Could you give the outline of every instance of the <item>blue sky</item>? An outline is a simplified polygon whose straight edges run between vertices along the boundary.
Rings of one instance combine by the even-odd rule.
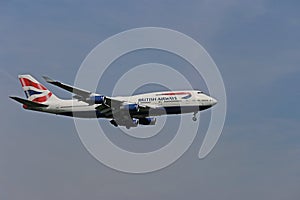
[[[186,1],[182,2],[164,1],[40,1],[26,3],[22,1],[0,1],[0,88],[1,92],[0,119],[1,123],[0,142],[0,199],[121,199],[180,199],[184,198],[197,199],[299,199],[300,171],[300,148],[299,123],[300,115],[298,101],[300,97],[299,78],[300,48],[299,44],[300,26],[299,1],[268,1],[262,0],[246,1],[228,0],[230,1],[213,0],[211,1]],[[203,45],[217,64],[223,77],[227,93],[228,107],[227,117],[222,136],[211,154],[203,160],[198,160],[197,156],[210,112],[203,113],[203,125],[190,149],[176,162],[166,169],[149,174],[133,175],[118,172],[104,166],[90,156],[81,143],[75,129],[72,119],[25,111],[17,104],[9,99],[9,95],[24,96],[16,75],[29,72],[40,80],[43,74],[68,83],[73,83],[78,69],[85,56],[100,42],[113,35],[128,29],[145,26],[155,26],[169,28],[185,33]],[[188,65],[170,55],[164,54],[159,58],[158,53],[149,51],[130,55],[117,61],[111,68],[111,73],[119,74],[135,65],[150,62],[154,58],[163,63],[173,65],[178,69],[188,70]],[[171,117],[165,135],[149,141],[131,140],[116,130],[112,131],[110,138],[124,147],[150,148],[162,145],[173,136],[166,133],[174,127],[179,118]],[[99,85],[99,92],[110,95],[113,81],[106,85]],[[70,95],[56,88],[49,86],[52,91],[62,97],[70,97]],[[206,90],[206,86],[196,77],[191,77],[191,81],[196,87],[197,83]],[[100,122],[106,127],[107,122]]]

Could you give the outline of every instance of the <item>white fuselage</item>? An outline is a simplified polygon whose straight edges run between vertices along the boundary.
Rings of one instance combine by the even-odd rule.
[[[166,91],[147,93],[130,96],[109,97],[104,95],[99,94],[54,80],[48,77],[43,77],[46,82],[56,86],[74,94],[74,98],[70,100],[64,100],[59,98],[29,74],[18,75],[19,79],[26,96],[26,99],[14,96],[10,96],[10,98],[22,104],[25,109],[79,118],[104,118],[111,119],[110,123],[116,127],[121,126],[126,126],[126,128],[135,127],[139,125],[155,125],[157,119],[151,116],[168,115],[173,114],[194,113],[192,120],[197,121],[196,114],[199,111],[208,109],[217,103],[215,99],[197,90],[171,91]]]
[[[140,106],[148,106],[152,108],[153,112],[142,113],[135,113],[134,115],[141,117],[146,117],[152,115],[154,116],[166,114],[176,114],[196,112],[209,108],[217,103],[215,99],[197,90],[190,90],[188,91],[170,91],[156,92],[141,94],[130,96],[123,96],[113,97],[113,99],[126,102],[128,104],[137,104]],[[100,111],[98,114],[97,107],[102,105],[100,104],[89,104],[85,102],[75,99],[70,100],[66,100],[52,101],[48,103],[50,105],[47,107],[35,108],[28,108],[30,109],[44,112],[77,117],[90,118],[113,118],[110,116],[102,116]],[[163,112],[155,112],[158,111],[162,111],[162,107],[165,111]]]

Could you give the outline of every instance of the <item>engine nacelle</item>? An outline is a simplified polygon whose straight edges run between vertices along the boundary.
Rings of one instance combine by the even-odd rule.
[[[90,97],[86,99],[86,103],[87,102],[91,104],[103,104],[105,100],[105,97],[102,95],[98,95],[96,96],[90,96]]]
[[[148,117],[150,118],[140,118],[139,120],[139,124],[144,125],[155,125],[156,123],[156,118],[152,118]]]
[[[126,126],[126,128],[135,127],[137,127],[139,123],[139,119],[137,119],[133,118],[133,119],[129,121],[130,120],[119,120],[113,119],[109,122],[116,127],[119,126]]]
[[[126,105],[122,105],[120,108],[121,110],[125,110],[129,111],[138,112],[139,111],[139,107],[138,104],[124,104]]]
[[[136,127],[139,123],[139,119],[134,119],[136,118],[132,119],[133,128],[134,127]]]

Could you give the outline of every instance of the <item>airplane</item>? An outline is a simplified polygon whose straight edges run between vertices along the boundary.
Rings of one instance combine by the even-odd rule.
[[[178,114],[193,113],[192,121],[197,121],[196,114],[200,111],[205,110],[217,104],[217,100],[201,91],[197,90],[169,91],[164,91],[147,93],[130,96],[124,96],[112,97],[106,96],[75,87],[52,79],[48,77],[44,76],[43,77],[45,81],[53,85],[57,86],[74,94],[73,99],[60,99],[30,75],[20,75],[18,76],[27,99],[14,96],[10,96],[10,98],[22,104],[24,109],[43,112],[60,115],[83,118],[105,118],[110,120],[110,123],[116,127],[120,126],[124,126],[128,129],[140,125],[155,125],[156,121],[156,116]]]

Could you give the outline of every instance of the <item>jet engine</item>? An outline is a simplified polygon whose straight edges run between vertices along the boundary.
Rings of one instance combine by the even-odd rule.
[[[121,110],[125,110],[134,112],[138,112],[139,111],[139,107],[138,104],[124,104],[126,105],[122,105],[120,108]]]
[[[148,117],[150,118],[140,118],[139,120],[139,124],[144,125],[155,125],[156,123],[156,118],[152,118]]]
[[[131,120],[119,120],[113,119],[109,122],[116,127],[119,126],[127,126],[125,127],[129,129],[131,127],[137,127],[139,123],[139,119],[135,119],[135,118]]]
[[[90,97],[86,99],[86,103],[87,102],[91,104],[103,104],[105,100],[105,97],[102,95],[98,95],[96,96],[90,96]]]

